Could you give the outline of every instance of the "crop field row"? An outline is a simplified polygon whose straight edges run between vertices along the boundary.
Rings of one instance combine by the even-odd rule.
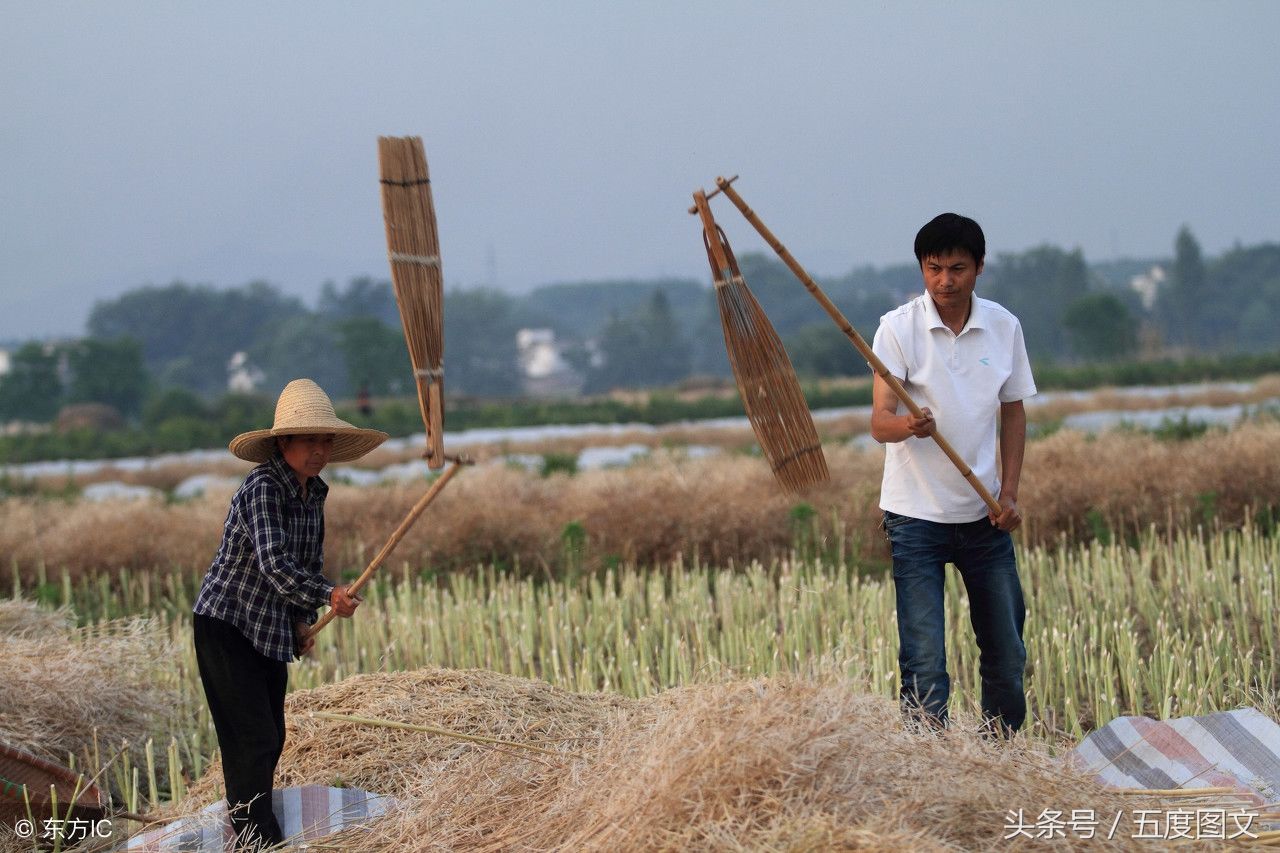
[[[357,616],[326,628],[310,658],[291,668],[291,689],[318,687],[357,673],[438,667],[487,670],[543,680],[574,692],[609,691],[637,698],[691,683],[783,673],[840,677],[876,695],[897,695],[896,633],[891,580],[816,561],[788,560],[720,568],[681,561],[645,568],[626,566],[574,581],[512,576],[490,567],[441,579],[410,575],[373,584]],[[1246,705],[1274,705],[1280,688],[1280,620],[1275,612],[1280,539],[1247,526],[1240,530],[1144,536],[1139,543],[1022,549],[1021,564],[1028,601],[1030,737],[1054,743],[1068,742],[1122,713],[1166,718]],[[169,734],[191,776],[197,776],[214,747],[191,651],[189,610],[198,579],[196,574],[128,574],[47,581],[41,589],[47,602],[65,604],[96,627],[77,642],[99,642],[114,620],[138,615],[158,620],[170,646],[160,677],[178,696]],[[951,572],[948,635],[957,704],[962,712],[976,706],[977,652],[966,620],[963,589]],[[33,594],[14,576],[13,597]],[[156,732],[158,753],[165,753],[165,733]]]

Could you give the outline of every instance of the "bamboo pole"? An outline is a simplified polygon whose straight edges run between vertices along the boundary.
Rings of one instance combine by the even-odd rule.
[[[717,187],[739,210],[821,305],[874,371],[890,388],[916,418],[924,418],[924,413],[912,399],[899,380],[890,373],[888,369],[838,308],[831,301],[807,272],[746,203],[731,185],[736,176],[730,179],[716,177]],[[999,515],[1004,509],[973,472],[971,468],[945,438],[936,430],[931,434],[934,440],[992,512]]]
[[[362,589],[403,538],[422,513],[457,472],[462,465],[471,464],[469,459],[454,458],[451,465],[434,481],[429,489],[411,509],[383,547],[354,582],[348,588],[348,592],[354,595]],[[308,631],[305,636],[309,638],[313,637],[337,616],[336,611],[331,608]]]

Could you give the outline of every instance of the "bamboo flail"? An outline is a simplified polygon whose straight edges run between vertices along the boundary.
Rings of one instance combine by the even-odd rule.
[[[693,195],[703,224],[704,245],[711,265],[727,352],[748,418],[775,476],[785,489],[793,492],[828,479],[829,473],[814,424],[794,371],[780,339],[743,279],[724,232],[715,224],[704,194],[700,191]]]
[[[422,513],[457,472],[462,465],[471,463],[465,460],[458,459],[434,481],[429,489],[411,509],[379,552],[360,575],[348,588],[348,594],[355,595],[366,585],[376,571],[381,566]],[[336,617],[336,611],[330,609],[310,628],[306,635],[309,638],[314,636]]]
[[[914,401],[898,379],[892,375],[884,364],[838,308],[831,301],[807,272],[741,197],[731,185],[733,179],[718,177],[716,183],[718,188],[738,209],[820,304],[880,378],[884,380],[896,396],[903,402],[914,417],[923,417],[924,413]],[[949,442],[936,430],[931,437],[992,512],[998,515],[1003,511],[1000,504]]]
[[[436,220],[425,153],[420,137],[379,137],[378,145],[382,202],[392,280],[414,376],[427,442],[426,459],[430,468],[437,469],[444,465],[443,434],[443,282]]]

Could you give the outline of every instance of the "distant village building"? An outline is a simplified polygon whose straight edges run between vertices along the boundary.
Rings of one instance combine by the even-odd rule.
[[[516,340],[523,392],[529,396],[546,397],[566,397],[579,395],[583,388],[585,378],[564,359],[561,347],[556,340],[554,331],[546,328],[533,329],[525,328],[517,331]]]
[[[1152,267],[1149,271],[1132,277],[1130,281],[1130,288],[1139,294],[1144,309],[1149,311],[1153,308],[1160,287],[1166,281],[1167,275],[1163,267],[1157,264]]]
[[[58,413],[54,426],[57,432],[65,433],[83,430],[90,430],[100,432],[122,429],[125,425],[125,421],[120,412],[114,407],[103,403],[88,402],[65,405]]]
[[[40,349],[46,356],[58,353],[58,361],[57,366],[59,378],[64,384],[70,380],[70,374],[69,359],[66,351],[69,341],[63,340],[45,342]],[[12,357],[14,351],[4,347],[0,347],[0,376],[6,375],[12,371],[13,367]]]
[[[255,393],[265,378],[263,371],[250,363],[246,352],[238,351],[232,356],[227,365],[228,375],[228,381],[227,386],[229,391],[241,393]]]

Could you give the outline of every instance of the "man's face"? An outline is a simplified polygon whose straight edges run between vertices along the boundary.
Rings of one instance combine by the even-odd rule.
[[[984,266],[964,250],[953,250],[943,255],[926,257],[921,264],[923,278],[926,290],[940,311],[967,309],[976,285],[977,278]]]
[[[329,462],[333,446],[334,434],[305,434],[282,437],[280,444],[283,457],[289,466],[302,478],[316,477]]]

